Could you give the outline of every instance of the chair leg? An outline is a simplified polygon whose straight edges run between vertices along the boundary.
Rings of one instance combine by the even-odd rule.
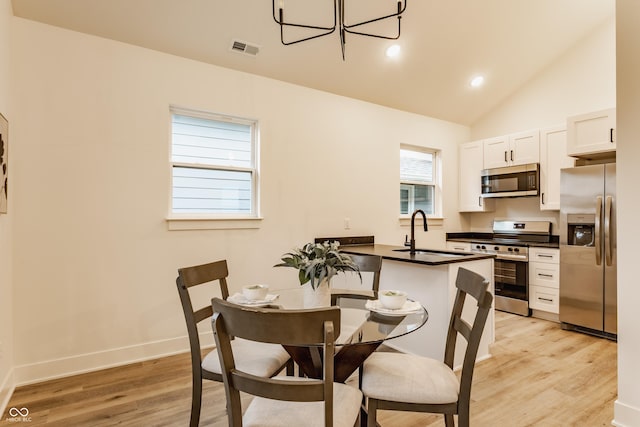
[[[289,376],[294,376],[294,364],[293,359],[289,359],[286,364],[286,375]]]
[[[444,414],[445,422],[445,426],[448,427],[455,427],[454,418],[453,414]]]
[[[192,403],[191,408],[190,427],[198,427],[199,423],[201,409],[202,389],[202,377],[198,373],[194,372],[192,376]]]
[[[367,401],[367,427],[376,427],[377,425],[377,410],[378,402],[376,399],[368,398]]]
[[[461,411],[458,415],[458,427],[469,427],[470,421],[469,412],[467,411]]]

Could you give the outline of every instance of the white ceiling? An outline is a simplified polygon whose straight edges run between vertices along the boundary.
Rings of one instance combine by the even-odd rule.
[[[566,51],[614,15],[615,0],[408,0],[407,10],[402,19],[401,56],[395,59],[385,58],[384,51],[391,41],[353,35],[347,35],[346,62],[341,57],[338,33],[291,46],[280,45],[278,25],[273,21],[270,0],[12,0],[14,15],[238,70],[244,71],[383,105],[467,125],[471,125]],[[308,23],[332,21],[333,6],[331,0],[284,0],[287,20]],[[375,17],[379,11],[395,10],[394,0],[346,0],[347,22]],[[261,46],[258,56],[250,57],[228,50],[234,38]],[[468,85],[469,79],[478,72],[486,76],[485,87],[473,90]],[[379,29],[393,34],[396,23],[392,21]]]

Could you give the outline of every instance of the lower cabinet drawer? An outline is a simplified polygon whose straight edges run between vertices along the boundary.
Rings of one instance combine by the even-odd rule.
[[[529,287],[529,308],[559,314],[559,289],[533,285]]]
[[[559,287],[559,264],[552,264],[533,262],[529,262],[529,284],[557,288]]]

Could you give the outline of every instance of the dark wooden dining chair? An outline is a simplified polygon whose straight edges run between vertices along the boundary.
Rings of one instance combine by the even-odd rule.
[[[371,287],[370,289],[364,289],[364,284],[362,290],[357,289],[353,290],[341,289],[332,289],[331,300],[331,305],[336,305],[341,298],[360,299],[376,299],[378,294],[382,262],[382,256],[373,255],[349,254],[350,257],[359,268],[360,273],[373,273]]]
[[[323,374],[321,379],[282,377],[265,378],[251,374],[240,367],[236,350],[231,344],[230,336],[239,337],[256,342],[297,346],[322,343],[323,355],[334,355],[336,337],[340,334],[340,309],[336,307],[302,310],[287,310],[246,307],[233,304],[214,297],[212,304],[215,313],[213,317],[213,328],[217,349],[223,368],[223,377],[227,399],[228,425],[233,427],[261,425],[290,427],[295,426],[316,427],[326,426],[353,427],[357,422],[363,394],[357,388],[340,383],[334,383],[334,357],[326,357],[323,362]],[[243,415],[240,392],[247,393],[255,396],[247,406]]]
[[[456,280],[457,291],[450,321],[445,350],[444,363],[433,359],[409,354],[377,352],[371,355],[364,363],[361,387],[367,401],[368,427],[377,426],[376,415],[378,409],[418,412],[443,413],[446,427],[454,427],[454,415],[458,414],[458,427],[468,427],[471,386],[477,351],[493,298],[487,289],[490,282],[480,275],[463,268],[459,268]],[[467,345],[464,357],[460,382],[453,370],[456,342],[458,334],[466,339]],[[477,300],[477,310],[472,326],[462,319],[462,312],[467,294]]]
[[[222,382],[222,372],[217,352],[214,348],[203,358],[197,324],[212,317],[213,311],[207,298],[207,304],[194,310],[189,290],[197,286],[217,282],[222,298],[226,299],[229,295],[227,283],[228,269],[226,259],[216,262],[179,269],[176,282],[186,322],[190,344],[192,371],[192,402],[190,422],[190,427],[197,427],[199,423],[202,397],[202,383],[203,379]],[[253,374],[268,377],[275,375],[287,367],[288,373],[293,374],[293,364],[287,352],[280,345],[271,345],[251,342],[244,340],[234,340],[234,347],[237,352],[238,365],[244,367]]]

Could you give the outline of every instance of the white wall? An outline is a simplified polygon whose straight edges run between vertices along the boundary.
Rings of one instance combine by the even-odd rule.
[[[282,253],[317,236],[374,234],[380,243],[401,243],[408,231],[398,222],[398,163],[400,142],[442,149],[444,165],[445,226],[417,235],[419,245],[444,246],[444,233],[462,228],[457,210],[457,144],[469,138],[469,128],[131,46],[14,18],[15,60],[14,68],[15,106],[13,136],[18,143],[14,153],[14,255],[15,303],[21,309],[14,312],[16,379],[21,383],[187,349],[186,332],[174,280],[177,268],[224,258],[229,260],[232,291],[249,282],[268,282],[275,287],[296,284],[294,271],[272,268]],[[168,231],[166,221],[169,192],[169,104],[260,119],[263,223],[259,229],[241,230]],[[351,230],[342,230],[345,216],[351,219]],[[207,303],[211,295],[202,295],[201,302]]]
[[[11,227],[13,207],[12,193],[13,187],[12,158],[9,156],[10,166],[9,170],[10,186],[8,209],[8,215],[0,214],[0,418],[4,412],[4,407],[8,401],[13,385],[12,375],[13,355],[13,303],[12,288],[13,284],[12,273],[12,231]],[[0,111],[9,122],[11,127],[13,119],[10,96],[10,78],[9,73],[10,65],[10,36],[12,13],[12,8],[10,0],[0,0]],[[11,140],[11,149],[15,145]],[[10,152],[10,156],[14,153]]]
[[[502,135],[537,128],[544,128],[565,123],[567,116],[614,107],[616,100],[616,86],[615,19],[612,18],[542,71],[532,80],[490,113],[474,124],[471,129],[473,140]],[[496,199],[495,212],[467,214],[469,218],[469,226],[472,231],[491,231],[493,218],[509,218],[547,220],[553,222],[553,230],[557,231],[558,213],[554,211],[540,211],[537,197],[517,199]]]
[[[640,46],[640,29],[637,24],[637,18],[640,14],[640,3],[635,0],[617,0],[617,156],[618,232],[618,396],[615,406],[615,425],[629,427],[640,426],[640,349],[640,325],[638,311],[640,304],[640,288],[638,284],[638,243],[640,236],[637,225],[640,202],[638,195],[638,182],[640,182],[640,169],[637,164],[640,157],[640,123],[638,119],[640,115],[640,86],[637,79],[640,74],[640,58],[638,54]]]

